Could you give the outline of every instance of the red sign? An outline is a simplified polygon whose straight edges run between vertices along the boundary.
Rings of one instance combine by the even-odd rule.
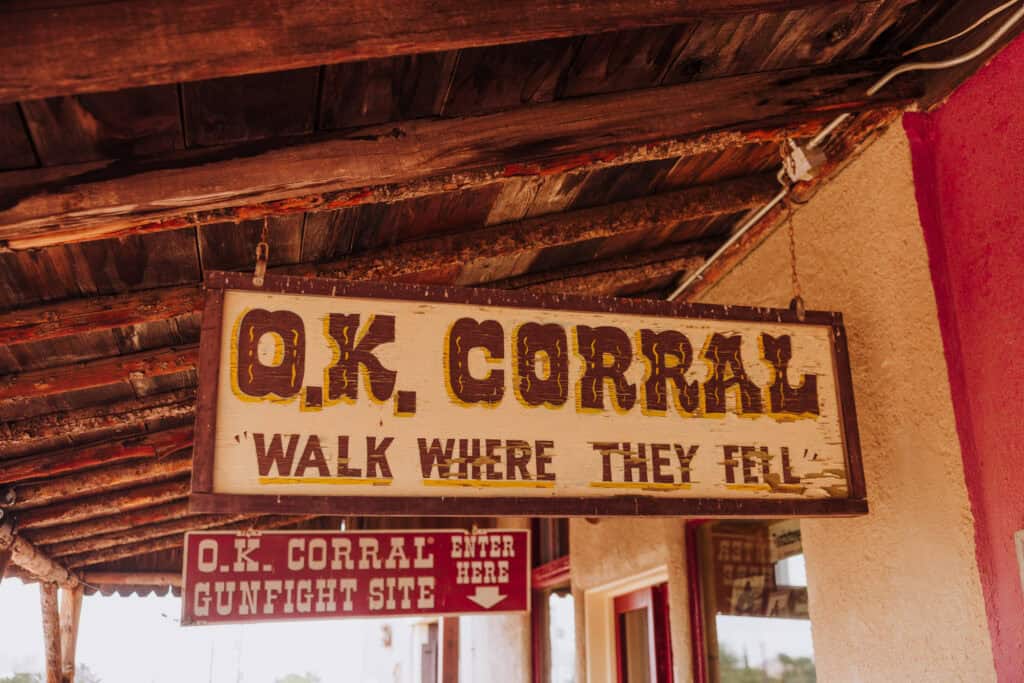
[[[521,612],[529,610],[529,536],[526,530],[491,530],[478,532],[405,530],[399,531],[349,532],[317,531],[188,532],[185,541],[182,625],[295,619]]]

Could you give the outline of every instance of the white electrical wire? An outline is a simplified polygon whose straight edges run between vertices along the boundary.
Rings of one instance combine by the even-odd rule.
[[[957,33],[940,40],[916,46],[903,52],[901,56],[908,56],[912,54],[948,43],[967,35],[988,21],[1011,7],[1021,0],[1009,0],[1009,1],[991,10],[968,27]]]
[[[953,67],[968,62],[984,53],[1009,31],[1011,27],[1024,17],[1024,3],[1021,8],[1012,15],[983,42],[971,50],[956,57],[941,61],[915,62],[901,65],[891,70],[874,83],[865,93],[871,97],[897,76],[905,73],[922,70],[940,70]],[[782,188],[769,202],[747,217],[732,233],[725,243],[668,295],[667,300],[673,301],[703,277],[709,267],[772,209],[786,198],[792,187],[784,181],[784,171],[780,170],[778,178]],[[1012,0],[994,9],[970,26],[956,34],[935,42],[918,46],[903,54],[908,54],[946,43],[968,34],[982,24],[1022,0]],[[845,113],[838,116],[809,141],[807,148],[812,149],[818,146],[852,115]]]

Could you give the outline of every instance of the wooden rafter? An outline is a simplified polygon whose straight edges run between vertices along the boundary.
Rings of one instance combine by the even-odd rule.
[[[9,551],[11,555],[11,562],[41,581],[68,587],[72,587],[78,584],[78,577],[63,565],[55,561],[16,531],[11,521],[0,523],[0,553]]]
[[[824,0],[685,0],[669,3],[652,0],[597,0],[580,5],[552,0],[530,0],[524,3],[498,3],[476,0],[457,2],[408,2],[391,6],[371,0],[356,0],[342,4],[260,0],[245,2],[237,0],[118,0],[102,3],[48,3],[36,9],[29,3],[13,3],[0,14],[0,62],[6,65],[0,77],[0,103],[20,100],[305,67],[329,63],[510,43],[674,23],[716,15],[742,14],[824,5]],[[44,52],[51,57],[43,61],[32,57]]]
[[[0,412],[13,413],[17,410],[22,415],[29,412],[23,408],[23,404],[33,399],[140,379],[160,377],[195,370],[198,358],[197,349],[193,346],[177,348],[168,348],[115,357],[73,365],[9,375],[0,379]]]
[[[894,108],[861,114],[845,130],[844,134],[833,140],[827,150],[830,161],[817,171],[817,175],[810,181],[796,184],[792,196],[798,202],[805,203],[821,184],[852,159],[857,148],[882,134],[889,124],[898,118],[900,111]],[[694,300],[709,289],[771,234],[788,210],[788,206],[778,205],[725,251],[682,296],[687,300]]]
[[[177,519],[115,532],[71,540],[44,547],[47,553],[54,557],[60,557],[94,551],[116,546],[127,545],[151,539],[181,534],[187,531],[205,529],[250,519],[253,515],[232,515],[204,514]]]
[[[182,577],[180,573],[166,572],[123,572],[101,571],[87,571],[82,573],[82,580],[86,585],[103,588],[109,586],[154,586],[158,587],[165,586],[180,588],[182,584]]]
[[[771,175],[755,175],[592,208],[534,218],[472,231],[406,242],[392,247],[327,263],[276,268],[275,272],[298,274],[343,275],[347,280],[396,279],[423,272],[462,269],[499,259],[509,259],[525,251],[551,247],[633,231],[651,230],[682,222],[743,211],[764,204],[778,189]],[[44,340],[143,324],[156,319],[176,317],[200,311],[202,304],[199,286],[186,286],[47,304],[0,314],[0,339],[4,330],[17,331],[20,341]],[[45,376],[61,377],[61,370],[34,371],[29,382]],[[460,284],[480,284],[479,275],[472,281],[456,281]],[[125,376],[119,367],[114,369],[118,381]],[[40,388],[34,386],[33,395],[39,395]],[[0,390],[0,406],[5,396]],[[478,267],[473,272],[487,272]]]
[[[175,535],[157,538],[64,557],[62,561],[71,568],[75,568],[108,562],[124,558],[184,546],[184,534]],[[235,529],[272,529],[290,525],[314,518],[316,515],[283,516],[271,515],[262,517],[257,517],[218,526],[213,528],[224,530]]]
[[[32,455],[5,462],[0,470],[0,485],[49,477],[108,464],[126,459],[147,458],[159,458],[188,448],[192,443],[192,425],[185,427],[75,449]]]
[[[190,516],[187,500],[181,495],[177,500],[141,508],[119,511],[105,516],[53,526],[28,530],[26,534],[33,543],[42,546],[105,533],[110,533]]]
[[[122,436],[146,431],[146,425],[155,421],[174,423],[191,422],[196,394],[194,388],[185,388],[108,404],[45,414],[0,424],[0,442],[4,443],[10,456],[24,455],[66,444],[73,437],[85,442],[91,434]]]
[[[147,484],[176,477],[191,471],[191,452],[187,451],[164,457],[152,457],[139,461],[109,466],[15,486],[15,502],[8,508],[17,511],[47,505],[62,500],[84,497],[129,486]]]
[[[7,173],[0,176],[0,195],[7,199],[0,209],[0,238],[14,248],[58,243],[77,234],[112,234],[131,228],[171,229],[191,224],[190,212],[221,207],[249,207],[235,219],[265,216],[263,207],[299,202],[303,211],[311,194],[327,209],[363,202],[382,186],[380,197],[432,178],[433,191],[516,175],[537,173],[536,166],[557,165],[580,155],[590,158],[619,154],[629,146],[691,138],[697,143],[713,131],[769,130],[781,121],[800,122],[896,103],[908,104],[919,91],[911,77],[869,100],[863,92],[885,64],[869,63],[764,72],[652,89],[558,101],[491,114],[450,119],[412,121],[360,130],[357,134],[327,136],[282,147],[280,142],[183,152],[167,158],[88,164]],[[733,142],[751,137],[735,131]],[[718,132],[716,145],[724,144],[724,133]]]
[[[118,328],[171,318],[201,311],[202,297],[197,287],[184,286],[159,290],[75,300],[55,305],[16,310],[0,314],[0,345],[32,343],[82,334],[97,330]]]
[[[29,529],[52,526],[115,514],[123,510],[146,507],[187,497],[190,491],[190,481],[186,478],[151,484],[113,493],[101,494],[48,506],[26,510],[17,514],[18,529]]]

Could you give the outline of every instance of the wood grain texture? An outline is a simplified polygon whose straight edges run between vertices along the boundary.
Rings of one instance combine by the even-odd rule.
[[[25,531],[23,535],[37,545],[41,546],[139,527],[185,517],[190,514],[187,500],[174,501],[131,510],[118,511],[110,515],[71,523]]]
[[[4,461],[0,474],[0,483],[7,484],[57,476],[71,472],[100,466],[122,460],[138,458],[160,458],[182,450],[190,446],[192,441],[192,427],[183,427],[178,429],[117,441],[54,453],[43,453]]]
[[[0,418],[9,419],[16,417],[28,417],[39,408],[29,406],[31,400],[125,383],[139,383],[149,379],[195,371],[197,358],[195,346],[176,349],[165,349],[83,363],[76,365],[6,376],[0,382]]]
[[[258,204],[330,190],[366,192],[366,188],[448,176],[464,169],[492,169],[493,177],[529,174],[529,165],[611,148],[687,137],[725,128],[759,127],[764,120],[796,122],[908,100],[918,91],[910,78],[868,103],[863,92],[881,65],[865,64],[753,74],[663,88],[548,103],[492,114],[447,120],[406,122],[400,127],[367,128],[356,137],[331,136],[284,147],[276,146],[195,150],[169,159],[13,172],[0,177],[0,192],[6,199],[0,211],[0,239],[27,244],[27,238],[91,229],[102,223],[108,231],[162,220],[196,209]],[[458,187],[457,176],[446,181]],[[329,202],[324,208],[341,208]]]
[[[319,68],[302,69],[190,82],[182,84],[182,104],[185,138],[189,147],[202,147],[274,137],[307,134],[315,128]]]
[[[61,589],[60,619],[61,677],[62,683],[74,683],[77,642],[79,625],[84,587],[80,584],[70,588]]]
[[[0,313],[0,344],[13,344],[34,343],[107,329],[135,326],[150,322],[201,312],[201,297],[197,286],[180,287],[65,301],[61,303]]]
[[[54,7],[13,4],[0,20],[0,63],[7,65],[0,79],[0,102],[290,69],[322,64],[511,43],[675,23],[712,15],[745,14],[754,11],[820,5],[823,0],[685,0],[681,2],[602,0],[581,5],[544,0],[513,4],[473,1],[460,3],[419,0],[393,7],[366,0],[344,3],[286,1],[190,0],[186,2],[118,0],[99,4],[61,3]],[[51,59],[35,59],[44,49]]]
[[[394,121],[436,116],[441,113],[458,53],[453,51],[409,55],[330,65],[325,67],[320,101],[319,126],[323,131],[363,127]]]
[[[106,405],[94,406],[71,411],[61,411],[0,424],[0,440],[5,444],[5,456],[16,457],[48,450],[57,450],[145,432],[149,426],[169,428],[191,423],[195,399],[195,389],[183,389]]]
[[[206,514],[186,517],[104,534],[70,540],[44,547],[45,551],[55,558],[117,546],[130,544],[151,539],[181,534],[188,531],[206,529],[249,519],[252,515],[228,515]]]
[[[178,533],[173,535],[105,548],[98,550],[65,556],[62,560],[68,567],[75,568],[100,564],[127,557],[175,548],[181,548],[184,543],[184,533]],[[311,518],[315,515],[299,513],[295,515],[283,516],[274,515],[259,517],[250,516],[243,520],[209,527],[216,530],[251,529],[274,529],[289,526]]]
[[[23,511],[17,515],[18,530],[54,526],[113,514],[126,510],[148,507],[161,503],[184,498],[189,494],[189,482],[187,478],[141,486],[125,491],[106,494],[100,494],[67,502]]]
[[[191,452],[183,452],[178,454],[155,458],[147,458],[138,462],[113,465],[21,485],[15,487],[16,501],[8,508],[15,511],[48,505],[58,501],[87,496],[170,479],[191,472]]]
[[[70,572],[62,565],[56,562],[24,537],[19,530],[15,532],[13,523],[9,519],[0,524],[0,550],[9,550],[11,554],[11,562],[40,581],[62,586],[73,586],[77,584],[78,580],[74,573]]]
[[[112,92],[32,100],[21,103],[26,123],[35,143],[41,163],[46,166],[165,153],[184,148],[177,90],[173,84]]]
[[[17,103],[0,104],[0,171],[35,167],[39,164],[23,121]]]
[[[41,604],[44,648],[44,654],[47,683],[61,683],[62,664],[59,607],[59,588],[57,584],[47,581],[39,583]]]

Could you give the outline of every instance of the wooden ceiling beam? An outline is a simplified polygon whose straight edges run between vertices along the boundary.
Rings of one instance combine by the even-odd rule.
[[[615,235],[629,231],[664,229],[667,225],[747,210],[765,203],[778,189],[772,174],[743,177],[592,208],[555,214],[454,234],[421,239],[319,265],[303,265],[274,268],[273,273],[335,275],[351,280],[396,279],[425,272],[471,266],[495,259],[508,259],[522,252]],[[160,319],[201,312],[202,302],[200,286],[194,285],[86,299],[78,299],[0,314],[0,342],[4,329],[17,330],[21,340],[50,339],[90,333],[116,327],[133,326]],[[32,371],[35,376],[62,376],[61,370]],[[60,323],[67,319],[73,323],[65,328]],[[481,284],[476,280],[456,284]],[[116,377],[122,377],[120,370],[115,368]],[[0,390],[0,406],[5,396]]]
[[[15,502],[7,508],[16,511],[39,507],[63,500],[85,497],[105,491],[110,491],[132,485],[142,485],[173,478],[191,471],[191,450],[164,457],[148,458],[142,461],[115,465],[19,485],[15,487]]]
[[[122,491],[101,494],[19,512],[16,516],[18,528],[26,530],[59,525],[99,517],[111,515],[127,510],[146,507],[187,497],[190,491],[190,482],[187,477],[138,487]]]
[[[381,3],[375,0],[354,0],[344,3],[312,3],[299,0],[115,0],[101,3],[46,3],[35,9],[31,3],[8,3],[0,14],[0,102],[4,102],[308,67],[324,64],[528,41],[685,22],[693,19],[836,4],[836,0],[631,0],[595,0],[582,4],[545,0],[510,3],[485,1]]]
[[[31,343],[78,335],[96,330],[121,328],[200,312],[202,307],[201,292],[194,286],[179,287],[73,300],[59,304],[23,309],[0,313],[0,345]]]
[[[311,197],[325,210],[409,193],[409,186],[428,194],[511,176],[536,175],[579,159],[615,158],[640,146],[686,140],[691,154],[731,144],[747,143],[784,123],[815,121],[841,113],[910,102],[920,92],[913,77],[899,81],[873,99],[864,92],[888,63],[870,62],[765,72],[599,96],[570,99],[463,118],[406,121],[336,135],[315,137],[289,145],[275,141],[182,152],[165,158],[104,162],[11,172],[0,175],[0,240],[15,249],[140,229],[170,229],[192,225],[194,211],[227,208],[222,220],[257,218],[276,207],[298,203],[297,210],[306,211]]]
[[[661,246],[655,249],[590,261],[558,269],[530,273],[494,282],[486,286],[501,289],[524,289],[537,292],[602,296],[615,296],[617,292],[635,283],[690,271],[700,266],[708,255],[715,250],[719,241],[707,239]]]
[[[450,285],[478,285],[488,281],[487,264],[506,261],[519,254],[584,241],[611,237],[628,232],[639,232],[663,229],[668,225],[741,211],[760,206],[779,190],[773,174],[763,174],[697,186],[622,202],[559,214],[553,214],[478,230],[401,243],[389,249],[360,254],[334,262],[282,267],[278,272],[310,276],[342,277],[351,280],[421,280],[422,273],[459,271]]]
[[[29,411],[23,405],[33,399],[136,380],[155,378],[195,370],[198,359],[197,347],[192,346],[147,351],[72,365],[14,374],[0,378],[0,413],[24,415]]]
[[[147,424],[154,422],[173,424],[191,422],[196,396],[195,388],[185,388],[109,404],[39,415],[0,424],[0,439],[12,458],[52,449],[72,446],[71,437],[83,443],[113,437],[125,438],[147,432]]]
[[[184,543],[184,533],[141,541],[63,557],[62,562],[72,569],[109,562],[133,556],[182,547]],[[261,529],[268,530],[292,525],[316,517],[316,515],[284,516],[270,515],[212,527],[217,530],[252,530]]]
[[[10,552],[10,559],[12,563],[35,577],[42,582],[55,584],[65,587],[73,587],[78,585],[79,581],[75,573],[70,571],[61,563],[55,561],[31,542],[23,538],[9,519],[0,524],[0,554]]]
[[[51,453],[42,453],[4,461],[0,471],[0,485],[51,477],[110,464],[121,460],[143,458],[160,458],[190,447],[193,439],[193,426],[189,426],[157,432],[150,434]],[[102,472],[93,476],[102,476]]]
[[[202,514],[114,532],[83,538],[75,539],[44,547],[45,551],[54,558],[94,551],[116,546],[126,545],[157,538],[180,534],[192,530],[199,530],[222,526],[226,524],[243,521],[252,518],[252,514],[244,515]]]
[[[859,115],[828,142],[825,151],[829,161],[817,170],[814,178],[809,181],[798,183],[794,186],[791,198],[801,204],[806,203],[821,185],[857,157],[856,151],[877,138],[894,122],[899,118],[902,112],[897,109],[884,109]],[[739,239],[731,245],[705,270],[700,279],[688,288],[682,295],[681,300],[693,301],[710,289],[726,274],[764,241],[780,224],[789,209],[784,203],[777,206],[752,227]]]
[[[124,530],[139,526],[157,523],[188,516],[190,513],[187,500],[183,499],[142,508],[120,511],[110,515],[50,527],[27,530],[25,533],[32,542],[40,546],[63,542],[68,540]]]
[[[128,586],[132,587],[143,586],[161,587],[166,586],[180,588],[182,584],[182,577],[181,573],[165,572],[123,572],[101,571],[87,571],[82,573],[82,582],[92,587],[97,587],[101,590],[108,586]]]

